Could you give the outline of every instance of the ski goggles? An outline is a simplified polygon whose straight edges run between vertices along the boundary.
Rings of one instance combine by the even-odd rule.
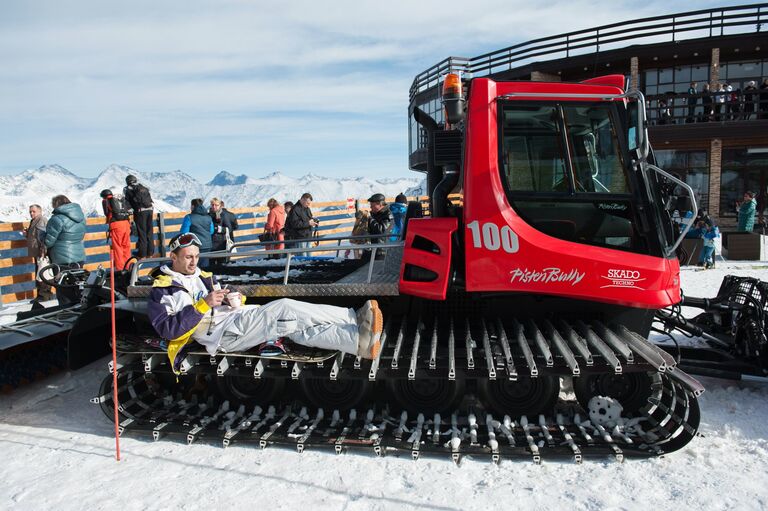
[[[194,245],[201,248],[202,243],[196,235],[192,233],[186,233],[179,236],[169,244],[169,252],[174,252],[179,249]]]

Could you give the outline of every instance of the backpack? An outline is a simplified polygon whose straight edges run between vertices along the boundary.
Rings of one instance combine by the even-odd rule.
[[[141,208],[153,208],[153,203],[150,192],[144,185],[140,184],[136,184],[132,187],[134,188],[133,192],[135,203]]]
[[[114,195],[107,200],[107,206],[111,213],[113,221],[128,220],[130,207],[127,200],[121,195]]]

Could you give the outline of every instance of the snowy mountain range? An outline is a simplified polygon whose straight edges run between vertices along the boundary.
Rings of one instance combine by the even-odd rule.
[[[297,179],[277,172],[257,178],[242,174],[237,176],[225,171],[220,172],[207,183],[200,183],[194,178],[178,170],[170,172],[146,172],[113,163],[94,178],[83,178],[58,165],[47,165],[12,176],[0,176],[0,221],[15,221],[28,220],[28,205],[40,204],[47,216],[51,211],[50,203],[53,196],[64,193],[72,202],[79,203],[87,216],[102,216],[100,192],[104,189],[110,189],[115,193],[122,193],[126,175],[132,174],[151,191],[156,211],[173,212],[188,210],[191,199],[199,197],[206,201],[218,196],[230,209],[263,205],[272,197],[280,201],[296,201],[303,192],[310,192],[316,202],[336,201],[351,198],[364,199],[374,193],[380,192],[390,197],[402,192],[411,195],[421,194],[422,180],[416,173],[413,178],[389,178],[375,179],[367,177],[337,178],[308,174]]]

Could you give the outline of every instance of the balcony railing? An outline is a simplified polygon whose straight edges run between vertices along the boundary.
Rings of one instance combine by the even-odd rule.
[[[564,58],[625,47],[630,44],[645,44],[669,42],[677,42],[684,40],[765,31],[765,25],[768,21],[768,3],[761,3],[686,12],[627,21],[528,41],[472,58],[450,57],[429,68],[416,76],[410,90],[410,99],[421,92],[437,85],[442,76],[452,70],[475,76],[483,76],[512,69],[545,57],[549,60],[557,58]]]
[[[717,122],[746,121],[762,119],[768,120],[768,89],[761,89],[751,93],[731,92],[704,94],[663,94],[646,97],[649,123],[653,126],[687,124],[705,122]]]

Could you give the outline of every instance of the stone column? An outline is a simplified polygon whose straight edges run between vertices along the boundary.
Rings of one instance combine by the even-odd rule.
[[[710,162],[709,169],[709,214],[719,222],[720,212],[720,195],[721,179],[722,143],[722,139],[712,139],[710,145],[709,158]]]
[[[711,53],[710,80],[710,88],[714,91],[719,80],[720,69],[719,48],[712,48]]]
[[[630,82],[629,89],[630,91],[637,90],[639,86],[639,61],[638,57],[631,57],[630,64]]]

